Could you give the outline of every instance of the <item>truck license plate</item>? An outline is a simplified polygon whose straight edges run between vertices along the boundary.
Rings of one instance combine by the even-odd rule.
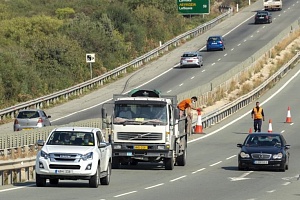
[[[148,146],[134,146],[134,149],[139,149],[143,150],[148,149]]]

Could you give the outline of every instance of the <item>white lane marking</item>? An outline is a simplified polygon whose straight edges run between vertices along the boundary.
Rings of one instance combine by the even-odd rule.
[[[269,190],[271,191],[267,191],[265,192],[272,193],[276,191],[277,190]]]
[[[181,176],[177,178],[170,180],[170,182],[173,182],[181,179],[186,177],[186,175],[182,176]]]
[[[242,44],[240,43],[236,46],[240,46]]]
[[[286,11],[287,10],[284,10],[284,14]]]
[[[184,84],[182,83],[178,86],[182,86]]]
[[[293,125],[295,123],[290,123],[290,125]]]
[[[290,7],[287,9],[292,9]]]
[[[254,35],[249,36],[252,38],[253,36]]]
[[[235,49],[233,48],[230,50],[233,51]]]
[[[0,194],[2,192],[12,191],[13,190],[21,189],[33,186],[37,185],[35,184],[32,184],[24,186],[20,187],[17,187],[11,188],[0,190]]]
[[[220,128],[199,138],[194,139],[187,142],[190,143],[195,142],[199,140],[202,140],[215,134],[231,125],[240,120],[246,116],[248,116],[251,112],[253,110],[249,110],[249,111],[233,120],[228,123]],[[268,98],[260,104],[262,105],[266,103],[272,99],[275,96],[283,90],[295,77],[297,77],[300,72],[300,70],[299,70],[288,80],[275,92]]]
[[[203,72],[205,72],[205,70],[200,71]]]
[[[173,90],[169,90],[169,91],[166,92],[169,93]]]
[[[216,64],[217,63],[213,63],[211,64],[212,66]]]
[[[220,61],[222,59],[220,58],[217,60]]]
[[[190,78],[193,79],[196,77],[194,76],[192,77]]]
[[[159,183],[161,184],[157,184],[149,187],[143,188],[145,189],[148,190],[146,189],[150,189],[160,186],[165,184],[163,183]]]
[[[198,170],[197,170],[191,173],[194,174],[198,172],[200,172],[206,169],[207,168],[202,168]]]
[[[272,19],[275,20],[276,20],[276,18]]]
[[[244,42],[248,41],[246,40],[245,38]]]
[[[218,161],[220,162],[217,162],[213,164],[210,165],[211,167],[217,165],[221,163],[223,161]]]
[[[282,130],[281,133],[284,133],[285,131],[286,130]]]
[[[277,15],[280,17],[281,15],[282,14]]]
[[[261,32],[259,31],[258,29],[257,33]]]
[[[227,52],[225,55],[224,53],[224,57],[227,56]]]
[[[286,182],[282,184],[282,185],[286,186],[290,184],[292,182]]]
[[[246,178],[246,176],[247,176],[253,172],[254,171],[251,171],[247,172],[238,177],[228,177],[232,180],[230,181],[237,181],[250,179],[252,178]]]
[[[265,28],[265,26],[261,27],[264,28]]]
[[[225,159],[228,160],[232,158],[236,157],[236,155],[232,155],[234,156],[231,156]]]
[[[117,198],[123,196],[134,193],[138,192],[136,191],[133,191],[125,193],[119,195],[113,196]]]

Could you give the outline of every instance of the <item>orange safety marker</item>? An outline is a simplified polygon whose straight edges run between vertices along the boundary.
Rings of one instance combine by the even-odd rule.
[[[194,132],[195,134],[199,134],[203,133],[202,120],[201,114],[201,110],[199,109],[197,109],[198,114],[197,118],[197,122]]]
[[[252,132],[252,128],[249,129],[249,134],[253,133]]]
[[[270,118],[269,122],[269,126],[268,131],[270,134],[272,131],[272,120]]]
[[[291,115],[290,108],[289,106],[288,108],[286,120],[286,123],[292,123]]]

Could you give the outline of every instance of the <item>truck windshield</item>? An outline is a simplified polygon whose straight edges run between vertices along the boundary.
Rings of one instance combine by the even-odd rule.
[[[149,125],[153,124],[154,125],[166,125],[167,123],[167,108],[166,104],[156,104],[152,105],[146,104],[117,104],[115,105],[114,114],[114,123],[117,124],[132,124]]]

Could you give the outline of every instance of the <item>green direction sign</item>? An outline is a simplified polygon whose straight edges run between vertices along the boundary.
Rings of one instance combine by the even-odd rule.
[[[210,12],[210,0],[177,0],[178,10],[179,13],[184,14],[190,14],[188,15],[195,14],[209,14]]]

